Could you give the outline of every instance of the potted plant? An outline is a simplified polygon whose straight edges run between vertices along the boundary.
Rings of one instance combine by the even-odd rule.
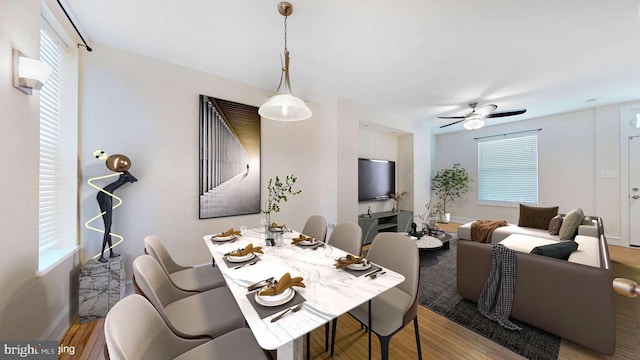
[[[441,222],[446,223],[450,222],[450,213],[447,212],[446,207],[447,201],[453,201],[461,197],[469,191],[469,185],[472,180],[469,176],[468,172],[457,163],[451,168],[439,169],[432,180],[432,186],[431,188],[442,202],[442,211]]]
[[[298,178],[292,175],[287,175],[284,180],[284,182],[277,176],[274,178],[269,179],[268,186],[268,195],[265,203],[265,207],[262,211],[265,215],[266,226],[271,227],[271,220],[270,216],[272,212],[280,212],[280,201],[286,202],[289,196],[297,195],[301,193],[301,190],[294,190],[293,187]]]
[[[392,198],[394,202],[392,211],[397,212],[399,211],[399,203],[402,197],[408,193],[405,191],[404,191],[400,193],[390,193],[390,197]]]

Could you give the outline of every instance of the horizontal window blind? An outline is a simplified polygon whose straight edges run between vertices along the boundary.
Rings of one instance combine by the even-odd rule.
[[[538,199],[538,135],[531,135],[504,139],[480,142],[478,144],[478,172],[479,201],[513,202],[522,203],[537,203]]]
[[[62,47],[43,25],[40,34],[40,48],[41,60],[48,64],[53,70],[40,91],[40,152],[39,175],[39,250],[43,251],[56,245],[58,241],[60,232],[60,182],[59,178],[60,166],[59,146],[60,136],[60,117],[59,113],[60,85],[60,73],[62,57]]]

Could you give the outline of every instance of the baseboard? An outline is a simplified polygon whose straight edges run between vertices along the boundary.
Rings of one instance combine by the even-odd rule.
[[[40,341],[51,340],[57,340],[59,344],[63,339],[70,325],[69,320],[69,305],[65,305],[63,309],[54,320],[47,328],[40,337]]]
[[[607,243],[609,245],[614,245],[626,247],[629,245],[627,243],[626,245],[620,237],[606,235]]]

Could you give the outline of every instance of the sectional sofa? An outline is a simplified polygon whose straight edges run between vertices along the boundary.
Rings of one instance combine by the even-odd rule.
[[[606,355],[611,355],[615,352],[616,334],[614,295],[612,288],[613,278],[607,244],[601,218],[595,217],[592,224],[581,225],[575,240],[578,244],[578,250],[572,253],[568,260],[552,258],[528,253],[535,247],[561,241],[545,230],[524,228],[512,225],[496,229],[492,236],[491,243],[500,243],[516,251],[517,271],[515,292],[511,313],[511,317],[529,324]],[[477,302],[488,277],[492,260],[492,245],[463,240],[470,238],[467,227],[461,227],[458,232],[459,240],[457,246],[457,289],[460,295],[469,300]]]

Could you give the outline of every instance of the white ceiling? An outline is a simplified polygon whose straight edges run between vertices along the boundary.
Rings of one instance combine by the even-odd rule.
[[[435,117],[465,115],[468,102],[494,103],[499,106],[497,111],[527,108],[527,114],[509,118],[488,120],[488,125],[508,120],[519,120],[631,100],[640,99],[640,20],[638,0],[447,0],[291,0],[295,11],[288,21],[288,46],[291,53],[291,82],[295,94],[306,99],[319,92],[334,94],[349,100],[382,108],[393,114],[419,122],[430,121],[435,128],[449,122]],[[283,50],[283,18],[277,11],[278,0],[65,0],[88,40],[200,70],[262,88],[275,91],[280,75],[280,54]],[[446,129],[461,130],[459,124]]]

